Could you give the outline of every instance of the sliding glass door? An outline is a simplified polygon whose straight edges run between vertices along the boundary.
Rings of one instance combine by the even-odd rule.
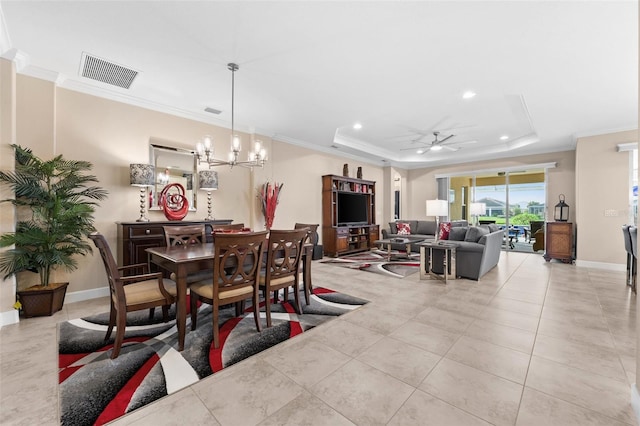
[[[494,223],[509,230],[509,242],[511,246],[518,242],[530,242],[532,226],[536,229],[545,219],[545,169],[477,172],[467,175],[449,177],[449,186],[450,220],[458,220],[463,219],[472,224],[483,224]]]

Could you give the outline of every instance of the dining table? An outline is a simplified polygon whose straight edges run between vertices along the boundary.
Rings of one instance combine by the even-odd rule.
[[[146,249],[149,263],[157,266],[161,269],[175,274],[177,292],[176,305],[176,322],[178,333],[178,350],[183,351],[186,333],[187,293],[187,276],[192,273],[212,268],[212,260],[215,254],[214,243],[199,244],[167,247],[154,247]],[[310,302],[310,293],[312,289],[311,274],[311,263],[313,251],[313,245],[308,243],[303,245],[302,274],[305,296],[305,302],[308,306]]]

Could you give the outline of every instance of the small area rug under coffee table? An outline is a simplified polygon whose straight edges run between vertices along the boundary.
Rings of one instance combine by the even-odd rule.
[[[150,320],[148,310],[128,314],[125,339],[119,356],[114,361],[110,357],[115,329],[110,342],[105,343],[104,339],[109,317],[107,313],[59,323],[59,380],[61,425],[82,425],[103,424],[192,384],[199,380],[340,315],[362,306],[368,301],[316,286],[308,306],[304,304],[304,295],[300,294],[304,314],[296,314],[291,301],[272,306],[273,327],[266,329],[266,319],[262,321],[262,333],[256,331],[252,311],[240,318],[234,317],[235,309],[229,308],[220,310],[220,349],[213,349],[211,306],[205,304],[199,308],[197,329],[187,333],[183,352],[177,352],[177,331],[173,309],[169,323],[163,323],[160,310],[156,309],[154,320]],[[190,320],[186,323],[190,330]]]
[[[383,250],[375,250],[364,252],[343,256],[333,259],[321,261],[325,263],[338,266],[386,275],[391,277],[402,278],[418,272],[420,267],[419,256],[406,259],[400,259],[401,252],[397,251],[392,251],[391,261],[387,261],[387,249]]]

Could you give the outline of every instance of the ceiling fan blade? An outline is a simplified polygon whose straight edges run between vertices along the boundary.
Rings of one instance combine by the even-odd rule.
[[[415,151],[421,149],[428,150],[429,146],[418,146],[414,147],[406,148],[401,148],[400,151],[408,151],[410,150]]]
[[[452,141],[441,145],[463,145],[474,144],[478,142],[475,140],[470,140],[466,141]]]
[[[441,144],[448,140],[456,135],[452,134],[440,140],[434,141],[434,143]]]
[[[451,145],[441,145],[443,149],[445,149],[451,151],[458,151],[460,148],[449,146]]]

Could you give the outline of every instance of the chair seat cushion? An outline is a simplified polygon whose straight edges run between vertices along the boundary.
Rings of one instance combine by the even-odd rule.
[[[296,280],[294,275],[288,275],[290,276],[279,277],[281,278],[272,279],[270,283],[271,286],[277,286],[282,285],[288,283],[292,283]],[[265,286],[266,284],[266,276],[262,274],[261,274],[259,278],[259,285],[261,286]]]
[[[157,301],[161,301],[165,299],[159,288],[158,281],[157,279],[153,279],[134,283],[123,286],[127,306],[135,305]],[[163,284],[168,293],[175,297],[177,293],[175,281],[167,279],[163,279]]]
[[[213,299],[213,284],[210,280],[198,282],[193,284],[189,287],[190,291],[208,299]],[[247,297],[251,296],[253,292],[253,288],[249,286],[241,287],[228,290],[224,290],[224,288],[220,288],[219,293],[219,297],[221,301],[228,298],[234,298],[238,296],[247,295]]]
[[[210,269],[206,270],[202,270],[187,275],[187,285],[200,281],[209,280],[213,280],[213,271]],[[171,280],[176,281],[176,274],[171,272],[170,277]]]

